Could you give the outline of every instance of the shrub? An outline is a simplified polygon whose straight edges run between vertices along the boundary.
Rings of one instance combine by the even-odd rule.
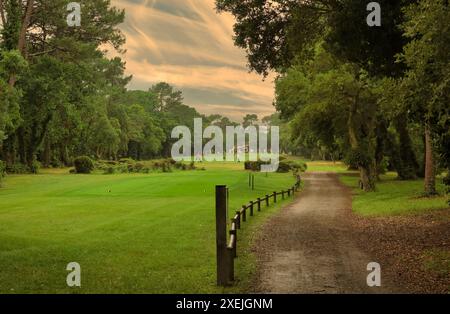
[[[27,166],[21,163],[16,163],[12,165],[7,167],[6,170],[8,173],[15,174],[25,174],[29,172],[29,170]]]
[[[291,171],[292,167],[290,163],[284,161],[280,161],[278,167],[277,172],[280,173],[286,173],[290,171]]]
[[[114,174],[116,170],[114,167],[113,167],[111,166],[109,167],[104,170],[104,174],[109,174],[107,175]]]
[[[257,171],[261,171],[261,166],[265,163],[260,160],[256,161],[246,161],[244,164],[245,170]]]
[[[91,173],[94,169],[94,163],[91,158],[90,158],[86,156],[79,156],[81,157],[77,157],[74,161],[74,165],[76,170],[76,173],[81,174],[87,174]]]
[[[29,170],[30,170],[30,172],[34,174],[38,174],[41,167],[41,163],[39,161],[35,160],[32,163],[32,164]]]
[[[295,172],[305,172],[307,169],[307,165],[305,163],[297,161],[289,161],[287,162]]]
[[[173,166],[177,164],[177,160],[176,162],[175,160],[171,158],[169,159],[168,160],[169,164],[171,164]]]
[[[144,170],[145,165],[141,163],[136,163],[132,169],[133,170],[132,172],[138,173],[142,172],[143,168]]]
[[[172,169],[170,164],[168,163],[163,163],[162,167],[162,171],[165,173],[172,172]]]
[[[135,160],[134,160],[131,158],[123,158],[119,160],[119,163],[122,164],[134,164],[136,163]]]

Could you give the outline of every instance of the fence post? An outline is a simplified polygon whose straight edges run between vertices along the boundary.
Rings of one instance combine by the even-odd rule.
[[[275,191],[273,195],[274,195],[274,203],[277,203],[277,192]]]
[[[231,237],[231,235],[234,235],[235,237],[235,241],[233,247],[233,257],[236,258],[237,258],[237,230],[230,230],[229,232]]]
[[[257,209],[259,213],[261,210],[261,198],[258,198],[258,206]]]
[[[252,200],[250,203],[250,216],[254,216],[254,203]]]
[[[235,258],[233,250],[235,249],[233,247],[229,248],[228,246],[227,250],[227,254],[228,264],[229,265],[228,270],[228,279],[230,283],[234,281],[234,258]]]
[[[288,197],[292,196],[291,195],[291,189],[288,189],[287,194],[288,192]]]
[[[241,215],[240,211],[237,211],[236,214],[237,215],[236,226],[237,229],[240,229],[241,221]]]
[[[226,217],[227,189],[225,185],[216,186],[216,245],[217,267],[217,285],[222,286],[228,285],[229,270],[227,254],[227,234]]]
[[[266,195],[266,206],[269,207],[270,205],[270,199],[269,195]]]
[[[245,222],[247,221],[246,208],[244,205],[242,208],[242,221]]]
[[[252,190],[256,189],[255,188],[255,177],[252,173]]]
[[[285,192],[283,189],[282,194],[282,198],[284,201],[285,197]]]

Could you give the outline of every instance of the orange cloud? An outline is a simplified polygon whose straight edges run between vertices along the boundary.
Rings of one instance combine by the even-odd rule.
[[[230,102],[214,99],[209,102],[201,101],[197,102],[195,97],[190,97],[188,104],[193,106],[203,113],[215,113],[220,112],[231,117],[237,118],[248,113],[256,113],[262,115],[270,114],[274,111],[272,103],[274,97],[273,76],[263,82],[260,76],[247,70],[245,53],[233,44],[233,17],[227,14],[216,14],[214,0],[140,0],[113,0],[113,5],[126,10],[126,21],[121,27],[127,38],[126,48],[128,53],[123,57],[127,63],[127,72],[135,77],[129,88],[145,89],[158,82],[165,81],[181,89],[196,89],[200,91],[218,91],[222,94],[229,94]]]

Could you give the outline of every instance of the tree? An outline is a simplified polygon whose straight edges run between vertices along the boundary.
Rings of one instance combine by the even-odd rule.
[[[55,118],[67,125],[71,122],[64,118],[77,117],[76,113],[65,116],[75,105],[81,110],[92,94],[101,94],[105,103],[110,93],[120,85],[124,86],[130,79],[123,76],[120,58],[107,60],[101,47],[108,44],[119,51],[125,39],[116,26],[123,21],[124,12],[111,7],[109,0],[95,0],[83,3],[84,20],[81,27],[73,28],[69,27],[65,19],[67,2],[62,0],[6,0],[1,2],[0,11],[2,22],[0,45],[4,55],[16,51],[28,62],[28,70],[22,75],[14,71],[9,71],[8,83],[10,87],[22,92],[23,96],[20,100],[20,125],[10,131],[2,145],[2,156],[10,167],[17,159],[30,167],[43,149],[47,163],[51,158],[52,141],[49,134],[55,139],[57,133],[54,129],[64,127],[53,122]],[[65,152],[60,155],[67,155],[68,147],[67,138],[60,138],[64,143],[57,149]]]
[[[405,11],[407,19],[403,25],[405,36],[412,41],[405,46],[401,59],[408,65],[408,70],[400,85],[406,107],[410,114],[410,118],[423,126],[424,130],[426,156],[425,161],[425,194],[430,195],[436,194],[435,179],[434,146],[436,142],[445,143],[450,123],[449,107],[450,95],[450,57],[449,53],[450,49],[450,9],[447,1],[441,0],[422,0],[415,4],[409,5]],[[448,160],[444,160],[444,164],[449,165]],[[445,152],[441,157],[448,158]]]
[[[151,87],[150,92],[157,96],[157,105],[156,110],[161,112],[168,111],[172,108],[182,104],[183,100],[181,91],[175,91],[174,88],[167,83],[161,82]]]
[[[378,81],[372,80],[364,70],[354,64],[340,63],[319,46],[316,50],[316,57],[306,65],[294,66],[278,79],[276,83],[276,106],[283,117],[293,120],[293,132],[300,138],[306,141],[312,137],[317,147],[325,146],[329,152],[335,153],[338,149],[338,143],[346,144],[347,158],[349,164],[355,165],[359,168],[362,186],[365,191],[371,191],[375,189],[375,182],[377,175],[376,151],[378,144],[376,140],[378,101],[380,90]]]
[[[255,114],[248,114],[244,117],[243,122],[243,127],[246,128],[255,124],[258,120],[258,116]]]

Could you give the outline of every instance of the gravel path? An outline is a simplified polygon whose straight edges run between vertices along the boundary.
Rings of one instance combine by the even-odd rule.
[[[335,174],[321,173],[310,173],[303,175],[306,186],[295,202],[283,210],[269,221],[264,227],[255,244],[255,252],[258,259],[258,272],[254,288],[256,293],[381,293],[394,292],[395,290],[382,275],[382,287],[371,288],[367,287],[366,278],[369,273],[366,269],[369,262],[378,262],[372,259],[367,252],[362,250],[356,239],[358,233],[354,232],[349,221],[351,214],[351,191],[341,184]]]

